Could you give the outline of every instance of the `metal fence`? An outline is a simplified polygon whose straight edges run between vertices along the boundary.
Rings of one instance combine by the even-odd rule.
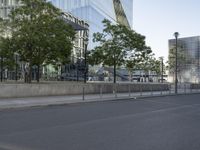
[[[119,87],[113,85],[109,91],[110,92],[106,91],[105,90],[103,86],[99,86],[97,90],[99,92],[95,94],[91,94],[90,91],[89,87],[86,85],[82,87],[82,100],[95,100],[118,99],[134,99],[148,97],[165,96],[176,95],[175,92],[175,86],[172,84],[168,84],[168,89],[164,89],[162,88],[155,90],[153,90],[153,88],[148,89],[150,90],[143,90],[143,88],[139,88],[139,90],[133,92],[130,85],[127,85],[129,90],[123,91],[118,90]],[[200,84],[190,84],[186,83],[188,84],[179,84],[178,87],[178,91],[177,95],[191,94],[200,93]]]

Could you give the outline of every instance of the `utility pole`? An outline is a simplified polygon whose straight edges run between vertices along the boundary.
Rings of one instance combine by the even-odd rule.
[[[161,83],[163,83],[163,79],[164,69],[163,57],[160,57],[161,65]]]
[[[176,46],[175,59],[175,94],[179,93],[178,92],[177,89],[178,85],[177,72],[177,61],[178,57],[177,59],[178,54],[177,50],[178,51],[177,49],[178,45],[177,46],[178,42],[178,38],[179,34],[180,33],[176,32],[174,34],[176,41]]]
[[[1,67],[1,82],[3,82],[3,57],[1,55],[0,59],[1,57],[1,65],[0,63]]]
[[[87,75],[88,71],[87,60],[87,50],[88,42],[88,38],[84,39],[85,41],[84,40],[85,44],[85,53],[84,54],[85,60],[84,69],[85,67],[84,72],[84,83],[87,83]]]
[[[17,53],[15,56],[15,62],[16,60],[15,64],[16,62],[15,66],[16,64],[15,69],[15,79],[17,83],[18,77],[18,64],[17,60],[18,62],[17,57]]]

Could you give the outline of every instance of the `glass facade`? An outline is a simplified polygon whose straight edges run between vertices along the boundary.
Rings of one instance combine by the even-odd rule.
[[[47,0],[55,6],[59,8],[64,12],[65,12],[65,16],[68,16],[68,21],[70,15],[73,21],[74,20],[82,22],[89,25],[89,30],[77,30],[76,38],[74,42],[74,47],[72,53],[72,64],[67,65],[63,67],[61,72],[67,74],[63,76],[70,78],[78,80],[82,78],[83,80],[83,72],[85,72],[85,64],[84,66],[85,57],[84,57],[86,49],[91,50],[96,45],[92,41],[93,33],[98,32],[102,32],[104,28],[102,22],[105,18],[109,20],[114,23],[122,24],[128,27],[128,28],[132,28],[133,16],[133,0]],[[17,8],[20,4],[20,0],[0,0],[0,18],[6,19],[11,9]],[[79,24],[76,22],[72,21],[75,26]]]
[[[6,19],[7,18],[9,13],[11,9],[13,9],[19,5],[19,3],[20,5],[19,0],[0,0],[0,17],[4,19]]]
[[[85,21],[89,24],[89,42],[88,49],[92,49],[94,46],[93,42],[92,44],[92,39],[93,33],[98,32],[102,32],[103,28],[102,21],[104,18],[108,19],[114,23],[120,23],[132,28],[133,14],[133,0],[48,0],[53,4],[60,9],[65,12],[68,12],[77,17],[84,20]]]
[[[177,55],[178,66],[178,78],[179,82],[190,82],[195,83],[200,82],[200,36],[194,36],[196,37],[179,38],[177,42],[178,47],[177,49],[178,57]],[[169,60],[173,61],[174,65],[175,66],[175,61],[171,58],[170,57],[173,57],[174,59],[175,60],[175,52],[172,53],[171,49],[175,49],[176,44],[176,40],[174,39],[170,39],[172,40],[169,40]],[[174,77],[174,72],[175,67],[171,69],[173,69],[174,70],[169,70],[169,78],[170,76],[173,81]]]
[[[114,23],[118,23],[123,24],[129,27],[130,28],[132,28],[133,16],[133,0],[47,0],[57,7],[61,9],[64,12],[70,13],[74,16],[85,21],[89,24],[89,42],[88,49],[92,49],[94,46],[94,42],[93,44],[92,39],[93,33],[98,32],[102,32],[103,28],[102,20],[105,18],[108,19]],[[11,9],[12,9],[20,5],[20,0],[0,0],[0,17],[5,19],[8,15]]]

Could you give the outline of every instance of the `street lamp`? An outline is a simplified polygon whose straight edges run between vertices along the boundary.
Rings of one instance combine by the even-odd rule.
[[[80,63],[80,59],[81,58],[77,57],[76,64],[76,75],[77,79],[76,79],[78,83],[79,79],[79,71],[80,67],[79,69]]]
[[[87,50],[88,42],[88,38],[87,36],[84,40],[85,49],[83,50],[85,51],[84,54],[85,62],[84,67],[85,65],[84,69],[85,67],[84,74],[84,83],[88,82],[87,81],[87,71],[88,73],[87,69],[88,71],[87,64]]]
[[[1,64],[0,62],[1,70],[1,79],[0,79],[2,83],[3,79],[3,57],[1,55],[0,59],[1,57]]]
[[[15,66],[16,64],[15,69],[15,79],[17,82],[18,78],[18,53],[15,53]]]
[[[163,83],[163,79],[164,69],[163,57],[160,57],[161,65],[161,83]]]
[[[179,34],[180,33],[176,32],[174,34],[176,41],[176,45],[175,58],[175,94],[179,93],[177,91],[178,78],[177,80],[177,54],[178,56],[177,50],[177,48],[178,44],[177,46],[178,42],[178,38]]]

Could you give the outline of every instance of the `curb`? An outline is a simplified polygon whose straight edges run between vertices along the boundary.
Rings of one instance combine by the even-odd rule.
[[[57,103],[41,104],[35,104],[19,105],[11,105],[0,107],[0,111],[13,110],[27,109],[32,108],[50,107],[55,106],[61,106],[72,105],[76,105],[92,103],[108,102],[123,101],[127,101],[140,100],[150,98],[166,97],[177,96],[189,95],[196,94],[200,94],[199,92],[195,92],[193,93],[187,93],[171,94],[165,95],[167,94],[159,95],[147,95],[132,97],[127,96],[127,97],[110,98],[100,99],[96,100],[92,99],[79,101],[78,102],[60,101],[55,102]]]

